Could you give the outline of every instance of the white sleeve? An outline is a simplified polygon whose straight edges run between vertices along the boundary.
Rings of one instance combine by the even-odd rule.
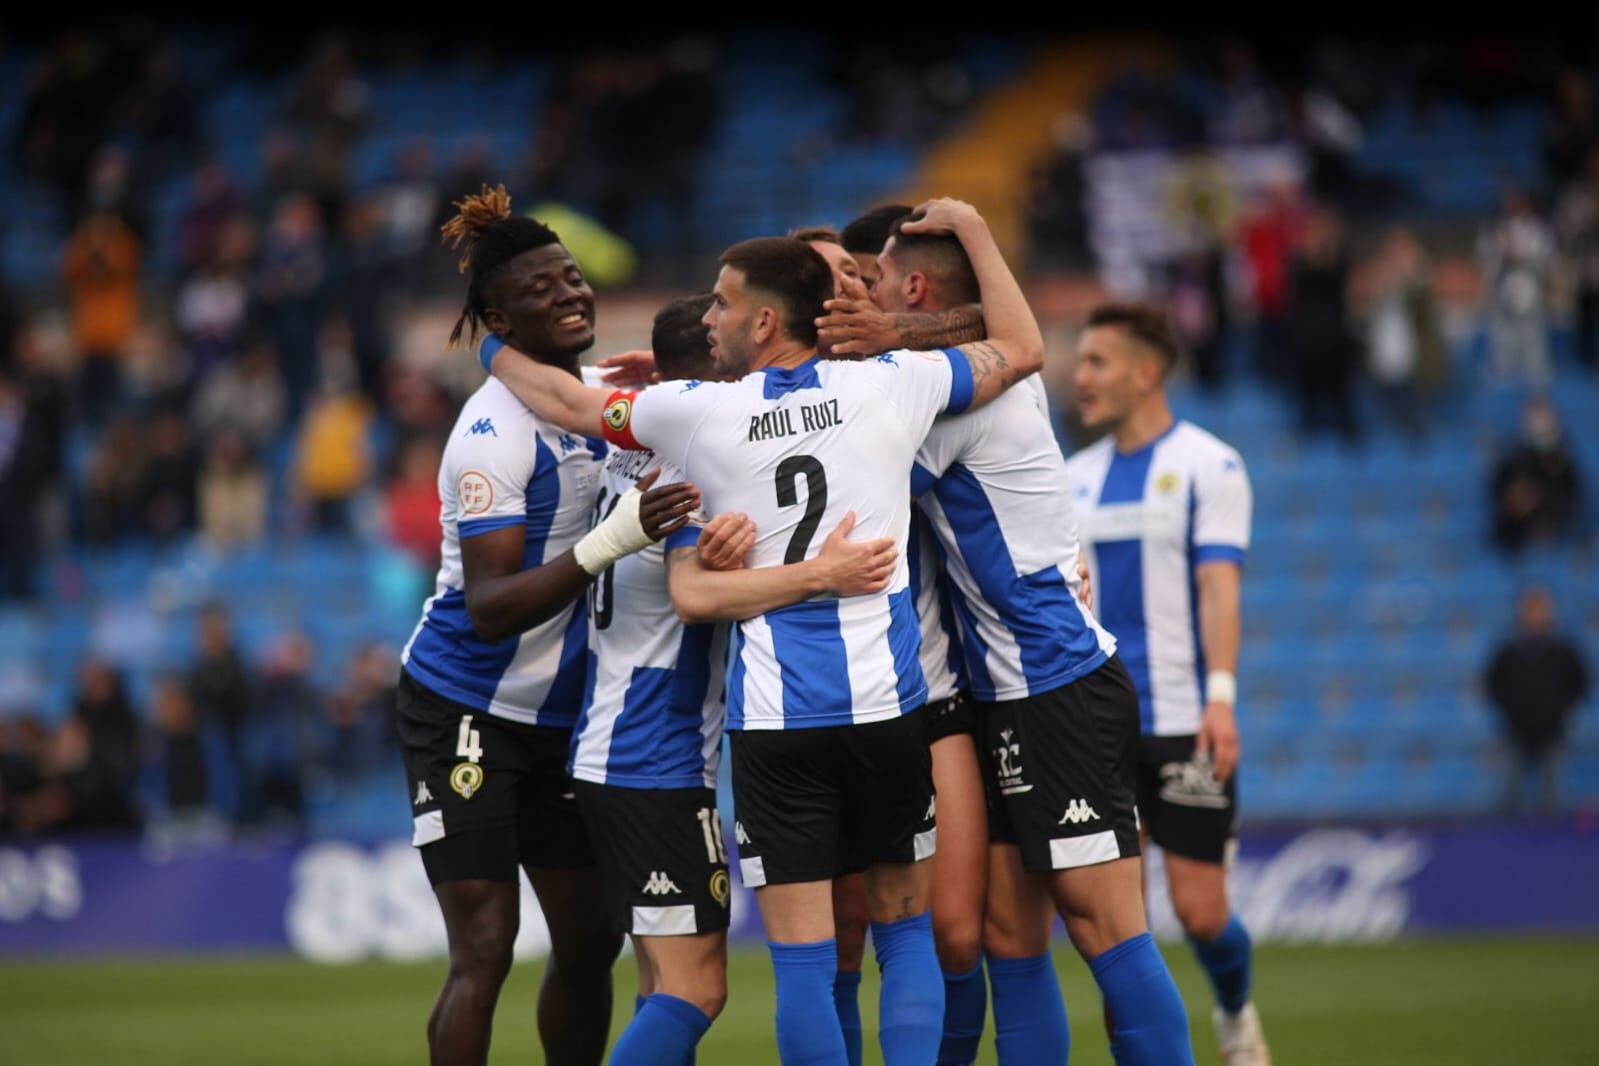
[[[959,413],[967,409],[972,397],[972,381],[970,367],[963,352],[951,348],[931,351],[896,350],[864,361],[861,365],[869,375],[878,379],[879,385],[898,409],[916,439],[924,438],[938,415],[946,412]]]
[[[1252,509],[1252,490],[1241,457],[1230,448],[1223,448],[1202,460],[1194,473],[1195,510],[1193,521],[1193,538],[1196,562],[1226,560],[1242,564],[1249,544]]]
[[[620,447],[655,451],[663,460],[682,466],[693,434],[715,404],[711,394],[729,386],[697,381],[673,381],[652,386],[639,393],[619,392],[605,410],[602,430],[607,441]]]
[[[482,419],[464,437],[459,437],[447,452],[445,466],[448,477],[444,486],[446,516],[453,502],[458,534],[463,539],[526,522],[526,489],[533,476],[536,463],[535,441],[526,438],[525,427],[495,426],[489,419]]]
[[[919,496],[927,490],[967,453],[979,434],[979,415],[958,416],[948,415],[937,419],[924,438],[917,452],[912,480],[912,495]]]

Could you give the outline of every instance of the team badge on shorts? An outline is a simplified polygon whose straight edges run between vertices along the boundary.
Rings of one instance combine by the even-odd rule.
[[[452,771],[449,780],[451,788],[468,801],[481,788],[484,778],[484,772],[480,766],[469,762],[463,762],[456,765]]]
[[[709,883],[709,889],[716,902],[723,907],[727,907],[729,902],[730,888],[729,876],[727,870],[717,870],[711,877]]]

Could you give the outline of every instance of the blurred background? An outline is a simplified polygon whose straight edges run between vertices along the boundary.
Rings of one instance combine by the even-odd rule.
[[[1235,879],[1242,912],[1263,940],[1383,942],[1411,934],[1599,933],[1599,730],[1588,680],[1599,638],[1595,489],[1599,463],[1599,46],[1591,39],[1481,37],[1255,41],[1243,36],[985,31],[910,37],[792,28],[525,41],[488,23],[266,34],[244,22],[125,18],[74,29],[0,30],[0,632],[0,955],[264,950],[330,961],[435,957],[444,937],[408,838],[409,810],[389,710],[399,651],[431,586],[439,548],[437,460],[459,404],[482,378],[471,354],[444,348],[465,287],[436,236],[453,200],[495,182],[560,233],[600,290],[597,356],[646,343],[651,315],[669,297],[707,288],[726,244],[937,194],[971,199],[991,220],[1045,323],[1061,446],[1083,445],[1068,391],[1074,329],[1097,299],[1136,296],[1168,305],[1187,348],[1174,406],[1242,451],[1257,497],[1239,676],[1245,837]],[[537,911],[524,922],[524,952],[539,955]],[[741,894],[735,931],[758,932]],[[1158,925],[1176,928],[1156,891]]]

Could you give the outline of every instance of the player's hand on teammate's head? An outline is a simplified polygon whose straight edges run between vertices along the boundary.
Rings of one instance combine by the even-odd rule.
[[[834,356],[871,356],[899,347],[897,330],[894,317],[880,310],[867,298],[839,297],[825,302],[826,315],[816,320],[819,342]]]
[[[917,207],[914,218],[901,224],[902,231],[909,234],[957,234],[961,228],[975,224],[984,224],[982,217],[972,205],[964,201],[951,198],[936,198],[925,202]]]
[[[849,541],[848,536],[856,522],[854,511],[850,511],[824,541],[816,560],[822,566],[824,583],[829,591],[840,598],[881,593],[887,589],[896,569],[898,552],[894,539],[889,537],[865,541]]]
[[[685,525],[700,504],[699,488],[688,482],[678,482],[658,487],[654,484],[660,472],[657,468],[635,483],[642,494],[639,506],[639,517],[645,533],[656,542]]]
[[[756,543],[756,528],[754,522],[745,513],[727,512],[714,516],[702,530],[696,546],[702,566],[710,570],[726,571],[743,568],[745,558]]]
[[[653,354],[650,350],[630,350],[599,360],[595,366],[606,372],[602,378],[607,385],[625,388],[635,388],[660,382]]]

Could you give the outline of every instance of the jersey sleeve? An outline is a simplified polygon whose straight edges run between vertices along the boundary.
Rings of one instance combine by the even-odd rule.
[[[944,413],[961,413],[970,405],[973,389],[970,367],[963,352],[956,348],[928,351],[897,350],[866,360],[863,366],[874,376],[918,439],[924,436],[937,416]]]
[[[622,448],[653,450],[665,460],[680,464],[687,452],[688,442],[711,408],[707,396],[715,388],[698,381],[675,381],[652,386],[640,392],[619,389],[612,393],[603,414],[602,427],[605,440]]]
[[[1252,490],[1242,460],[1236,452],[1229,448],[1220,450],[1203,460],[1194,474],[1195,508],[1193,522],[1195,562],[1230,561],[1242,565],[1249,544],[1252,512]]]
[[[458,537],[464,539],[522,523],[526,520],[526,491],[535,471],[536,459],[535,442],[509,425],[497,427],[482,419],[477,425],[485,427],[455,441],[446,461],[448,484],[455,501]]]

